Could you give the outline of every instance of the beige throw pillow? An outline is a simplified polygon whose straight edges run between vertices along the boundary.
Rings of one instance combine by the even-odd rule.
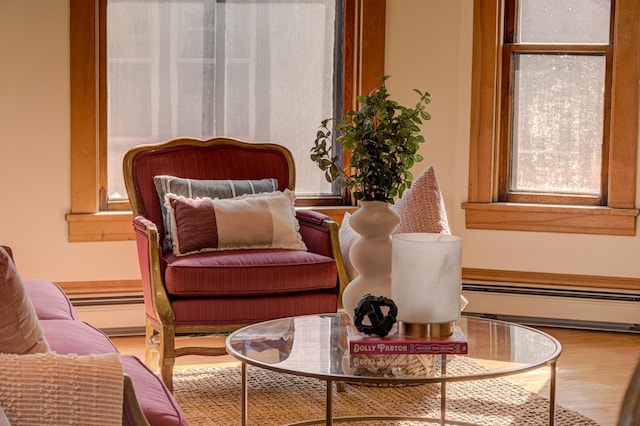
[[[214,199],[207,197],[193,199],[173,194],[166,194],[165,201],[172,227],[173,252],[178,256],[207,251],[246,249],[274,249],[307,250],[299,231],[299,224],[296,218],[294,206],[295,196],[292,191],[286,190],[263,194],[249,194],[239,197],[224,199]]]
[[[118,353],[79,356],[74,354],[62,355],[50,352],[43,354],[20,355],[12,354],[0,354],[0,402],[10,422],[15,425],[34,425],[45,426],[72,425],[95,426],[122,424],[123,391],[124,385],[122,362]]]
[[[278,190],[278,183],[277,179],[268,178],[257,180],[202,180],[182,178],[168,175],[159,175],[154,177],[154,183],[160,199],[164,225],[163,250],[166,252],[173,250],[173,244],[172,237],[173,233],[171,220],[166,209],[165,196],[169,193],[190,198],[194,198],[208,197],[213,199],[232,198],[247,194],[269,193]]]
[[[22,281],[14,264],[7,251],[0,247],[0,313],[0,353],[24,354],[46,352],[50,350],[34,308],[24,288]]]

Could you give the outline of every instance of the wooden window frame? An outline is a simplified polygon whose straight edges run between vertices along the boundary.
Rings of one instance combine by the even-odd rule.
[[[131,225],[132,215],[126,203],[107,205],[104,184],[106,179],[99,167],[100,159],[106,156],[105,144],[100,144],[100,140],[106,140],[106,109],[100,105],[106,101],[106,79],[104,68],[106,61],[99,44],[105,37],[106,0],[70,0],[70,61],[71,151],[71,212],[66,215],[68,226],[68,238],[70,242],[109,241],[132,240],[134,236]],[[342,0],[345,6],[343,45],[344,64],[343,77],[344,110],[355,108],[356,94],[365,93],[379,85],[379,78],[384,75],[384,59],[386,0]]]
[[[607,163],[605,167],[607,185],[604,191],[607,200],[601,205],[584,205],[538,204],[500,201],[500,180],[504,177],[500,166],[504,158],[504,144],[501,140],[505,119],[501,113],[503,98],[503,64],[505,0],[474,0],[474,12],[470,145],[468,201],[461,204],[465,211],[465,221],[467,229],[481,229],[619,235],[635,235],[636,219],[639,210],[635,208],[639,99],[638,83],[640,76],[640,47],[637,41],[640,37],[640,2],[632,0],[614,0],[614,37],[611,76],[612,81],[608,135],[609,146]]]

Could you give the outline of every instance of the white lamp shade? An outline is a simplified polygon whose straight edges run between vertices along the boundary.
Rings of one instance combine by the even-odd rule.
[[[460,317],[461,275],[461,254],[462,238],[444,234],[420,233],[395,234],[392,239],[392,258],[391,297],[398,308],[397,320],[415,324],[431,324],[456,322]]]

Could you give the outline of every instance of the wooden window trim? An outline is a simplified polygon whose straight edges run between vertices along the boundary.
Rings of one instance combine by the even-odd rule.
[[[502,0],[474,0],[470,149],[468,202],[462,203],[465,214],[466,227],[470,229],[482,229],[622,235],[635,235],[637,210],[635,206],[639,100],[638,81],[640,77],[639,48],[637,41],[640,37],[640,2],[633,0],[615,0],[615,26],[626,30],[615,32],[612,77],[614,84],[611,96],[611,125],[609,131],[609,150],[607,200],[606,206],[585,206],[537,205],[521,203],[498,203],[498,172],[501,124],[501,98],[499,89],[502,83],[500,73],[502,65],[502,24],[504,9]]]
[[[106,211],[107,206],[100,206],[102,188],[98,160],[107,153],[100,151],[99,139],[105,136],[106,116],[100,106],[100,94],[104,92],[104,73],[99,72],[104,60],[100,55],[99,43],[106,10],[106,0],[70,0],[70,83],[71,127],[71,212],[66,215],[68,226],[68,238],[70,242],[133,240],[134,236],[131,225],[132,216],[130,211],[119,207],[117,211]],[[368,92],[379,84],[379,78],[384,75],[384,55],[386,0],[343,0],[345,5],[344,64],[344,100],[345,109],[355,108],[356,94]],[[341,207],[336,207],[334,211],[340,211]]]

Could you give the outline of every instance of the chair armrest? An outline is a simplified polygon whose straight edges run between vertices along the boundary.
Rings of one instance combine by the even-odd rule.
[[[146,312],[147,316],[163,323],[174,323],[174,317],[164,283],[164,271],[166,266],[163,257],[161,244],[156,225],[151,221],[142,216],[135,216],[133,220],[133,226],[136,239],[136,243]]]
[[[324,214],[316,211],[299,209],[295,211],[300,227],[300,232],[305,243],[309,251],[330,257],[335,259],[338,272],[339,294],[339,302],[341,308],[341,297],[345,287],[349,283],[349,279],[341,252],[338,234],[339,227],[337,223]]]
[[[128,426],[128,425],[137,426],[150,426],[138,402],[131,377],[125,373],[124,376],[123,413],[122,424]]]
[[[307,249],[311,252],[333,258],[334,254],[332,250],[330,229],[325,225],[324,221],[332,221],[328,216],[318,212],[310,210],[296,210],[296,216],[300,226],[300,233]]]

